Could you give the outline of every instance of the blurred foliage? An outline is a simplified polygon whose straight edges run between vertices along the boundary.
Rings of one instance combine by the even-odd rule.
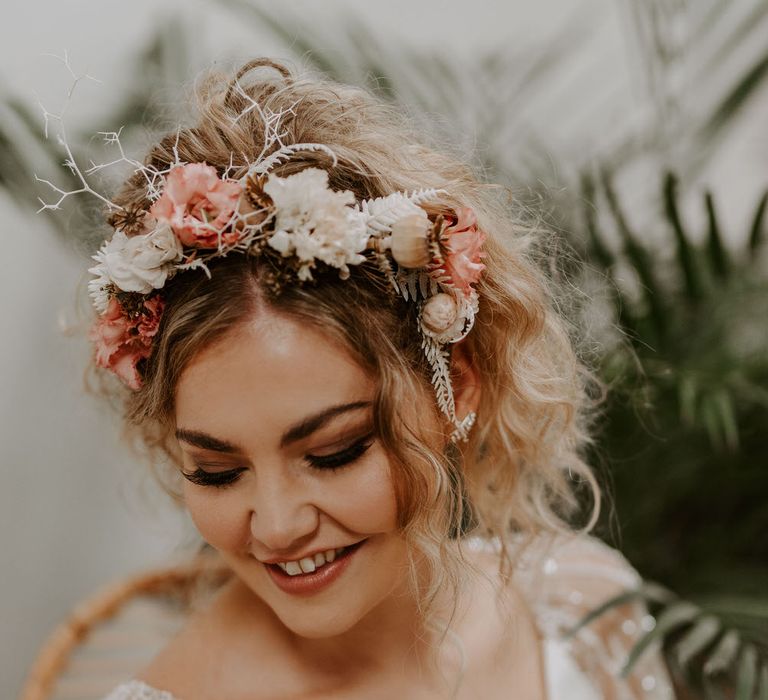
[[[688,232],[679,209],[676,177],[666,173],[660,188],[668,230],[675,243],[671,260],[658,260],[628,222],[607,175],[602,174],[599,191],[590,177],[584,177],[584,224],[589,237],[589,256],[593,265],[614,281],[611,288],[618,320],[626,340],[603,354],[599,373],[612,388],[598,451],[607,456],[621,527],[623,550],[642,571],[673,586],[679,592],[697,593],[714,588],[765,595],[768,578],[768,541],[762,534],[768,524],[768,470],[765,458],[768,421],[768,287],[764,238],[767,194],[757,202],[743,249],[727,250],[711,192],[701,197],[708,223],[707,235],[700,243]],[[607,208],[621,242],[611,251],[596,211]],[[637,277],[639,294],[630,296],[616,274],[622,265]]]
[[[707,697],[768,698],[768,458],[768,313],[767,194],[755,201],[748,232],[724,232],[714,192],[700,193],[704,235],[682,213],[681,201],[695,178],[768,81],[768,50],[761,38],[768,28],[768,4],[761,0],[624,0],[643,84],[652,108],[645,119],[582,145],[582,159],[550,151],[530,115],[545,112],[549,119],[574,120],[569,105],[594,89],[587,75],[576,85],[568,70],[589,41],[589,25],[575,16],[557,36],[539,44],[488,49],[467,60],[391,44],[352,15],[334,20],[332,37],[314,23],[243,0],[213,0],[213,7],[233,12],[257,32],[269,31],[301,62],[335,79],[367,86],[382,97],[405,107],[436,139],[471,157],[489,179],[512,186],[519,206],[560,234],[586,263],[577,284],[591,291],[584,318],[609,319],[596,324],[597,370],[610,389],[593,458],[613,498],[597,532],[625,553],[649,582],[637,593],[659,617],[656,628],[635,648],[629,664],[653,641],[663,640],[676,678]],[[194,35],[175,19],[162,26],[137,60],[122,105],[104,122],[123,125],[127,141],[146,139],[145,125],[160,129],[181,119],[170,110],[177,87],[189,77],[191,61],[208,62],[194,50]],[[7,97],[0,106],[0,184],[20,205],[37,208],[41,189],[29,174],[33,171],[62,182],[71,177],[58,144],[41,139],[40,119],[22,102]],[[77,206],[67,217],[52,217],[51,224],[70,241],[72,228],[96,233],[78,238],[80,250],[94,250],[100,211]],[[618,186],[624,173],[639,162],[658,163],[645,198]],[[586,133],[601,105],[582,111],[576,132]],[[77,153],[89,146],[89,124],[73,137]],[[559,110],[551,93],[552,84],[570,84]]]
[[[570,633],[574,634],[613,607],[641,600],[655,617],[655,627],[643,633],[623,665],[622,674],[629,674],[640,658],[657,644],[663,643],[669,668],[677,682],[679,697],[690,698],[694,694],[715,700],[734,698],[738,700],[762,700],[768,693],[768,605],[764,599],[722,596],[709,597],[696,603],[681,598],[658,584],[646,583],[637,590],[623,593],[609,600],[586,616]]]

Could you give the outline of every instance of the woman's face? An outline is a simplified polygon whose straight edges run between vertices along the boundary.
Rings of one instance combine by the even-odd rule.
[[[375,386],[365,372],[339,347],[307,325],[273,315],[262,315],[201,352],[183,372],[176,393],[176,432],[183,455],[184,497],[190,514],[204,539],[218,550],[242,581],[273,610],[282,623],[296,634],[312,639],[346,632],[383,601],[405,589],[408,550],[397,528],[396,501],[388,458],[374,435],[372,408]]]

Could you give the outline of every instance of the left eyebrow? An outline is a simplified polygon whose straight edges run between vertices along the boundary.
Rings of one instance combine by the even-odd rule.
[[[309,436],[340,415],[372,406],[372,401],[358,401],[330,407],[308,417],[286,430],[280,441],[280,447],[283,448],[289,445]],[[204,432],[180,428],[175,431],[177,439],[201,449],[219,452],[227,454],[241,454],[243,450],[234,444],[214,437]]]
[[[280,442],[281,448],[307,437],[328,423],[334,418],[342,414],[364,408],[368,408],[372,405],[372,401],[359,401],[350,403],[334,406],[306,418],[297,424],[288,429],[283,435]]]

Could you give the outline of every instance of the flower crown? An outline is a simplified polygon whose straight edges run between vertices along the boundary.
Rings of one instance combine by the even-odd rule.
[[[326,170],[310,167],[284,178],[269,171],[298,151],[323,151],[336,161],[329,148],[318,144],[301,144],[284,147],[251,165],[241,178],[233,179],[204,163],[177,163],[162,172],[140,165],[147,182],[148,208],[129,206],[117,208],[108,220],[116,231],[96,254],[89,290],[99,315],[88,336],[95,343],[95,362],[114,373],[132,390],[141,388],[143,366],[150,354],[164,308],[163,287],[169,279],[187,270],[202,269],[210,276],[207,262],[235,253],[272,257],[279,272],[274,284],[303,283],[321,269],[337,268],[340,279],[349,278],[349,267],[372,262],[399,296],[418,305],[418,321],[424,353],[432,369],[432,382],[440,409],[455,426],[454,439],[466,439],[470,425],[456,417],[446,346],[464,338],[472,327],[478,307],[478,295],[474,286],[484,269],[482,246],[485,238],[471,209],[446,210],[439,202],[445,191],[432,189],[392,194],[356,202],[352,192],[331,190]],[[429,205],[448,213],[430,214],[424,205]]]

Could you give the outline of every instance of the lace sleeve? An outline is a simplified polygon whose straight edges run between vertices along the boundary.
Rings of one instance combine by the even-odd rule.
[[[104,700],[177,700],[170,693],[153,688],[139,681],[132,681],[132,682],[122,685],[114,689]]]
[[[560,538],[534,544],[524,552],[518,572],[522,587],[528,598],[540,628],[547,641],[557,641],[565,646],[573,660],[599,691],[601,698],[613,700],[667,700],[675,696],[658,648],[649,648],[625,679],[621,673],[631,648],[644,632],[653,628],[655,620],[639,602],[631,603],[610,610],[581,629],[573,638],[567,639],[564,634],[576,625],[585,615],[624,590],[635,588],[640,582],[639,575],[619,553],[595,539],[587,537]]]

